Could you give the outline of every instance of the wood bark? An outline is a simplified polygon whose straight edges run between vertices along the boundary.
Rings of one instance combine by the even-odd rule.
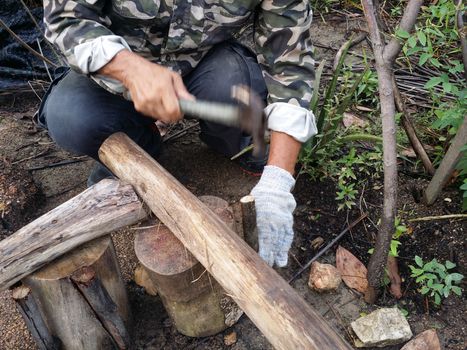
[[[126,349],[130,348],[130,339],[125,322],[119,313],[118,307],[114,302],[100,280],[96,275],[94,269],[88,266],[85,266],[73,273],[71,277],[72,280],[90,306],[105,329],[116,343],[119,349]]]
[[[210,336],[218,333],[233,325],[243,313],[230,297],[226,295],[220,286],[165,225],[160,222],[153,227],[138,231],[135,240],[135,251],[138,258],[153,284],[158,290],[164,305],[179,332],[187,336],[198,337]],[[220,198],[211,196],[203,196],[199,199],[205,204],[229,226],[233,229],[235,225],[232,210],[226,201]]]
[[[51,333],[49,328],[44,319],[39,307],[31,293],[31,289],[23,285],[22,285],[13,289],[12,296],[14,299],[26,325],[32,336],[39,350],[58,350],[62,348],[60,340]]]
[[[130,313],[126,291],[120,272],[111,238],[107,236],[90,242],[55,261],[24,279],[23,283],[31,289],[32,294],[40,306],[41,312],[50,328],[51,332],[59,338],[65,349],[88,350],[112,349],[116,348],[123,349],[129,348],[129,341],[126,330],[128,326]]]
[[[331,329],[324,319],[315,311],[270,267],[240,238],[230,228],[153,159],[125,135],[120,132],[111,136],[104,142],[99,151],[99,157],[110,170],[122,179],[134,185],[135,189],[156,215],[220,284],[258,327],[276,349],[352,349],[343,339]]]
[[[378,76],[379,93],[381,106],[381,113],[383,140],[384,184],[384,195],[382,215],[374,251],[370,259],[368,267],[368,278],[369,286],[365,295],[365,300],[370,303],[375,303],[377,295],[377,291],[381,285],[385,269],[392,236],[394,229],[394,223],[397,207],[397,157],[394,90],[391,84],[394,78],[392,67],[402,47],[402,42],[397,38],[393,38],[386,46],[383,41],[377,19],[377,9],[372,0],[361,0],[367,22],[376,63],[376,68]],[[409,0],[399,26],[403,30],[410,32],[415,24],[419,10],[423,2],[422,0]]]
[[[86,242],[142,220],[147,214],[137,196],[130,185],[125,185],[116,180],[104,180],[35,220],[0,242],[0,290],[4,290],[22,278],[35,271],[54,259]]]
[[[433,204],[437,198],[439,194],[450,178],[456,166],[462,155],[461,149],[467,142],[467,117],[465,117],[463,122],[452,142],[447,152],[424,193],[424,202],[429,205]]]

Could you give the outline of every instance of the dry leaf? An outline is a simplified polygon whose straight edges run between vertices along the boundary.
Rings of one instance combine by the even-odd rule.
[[[361,128],[365,127],[368,123],[364,120],[360,118],[356,115],[351,113],[345,112],[342,119],[343,125],[347,128],[351,126],[359,127]]]
[[[339,246],[336,252],[336,264],[337,268],[341,274],[342,279],[347,286],[360,292],[364,294],[368,287],[367,274],[367,269],[359,259],[358,259],[351,253],[343,247]]]
[[[233,332],[224,336],[224,343],[226,346],[230,346],[236,343],[237,339],[237,335],[236,332]]]

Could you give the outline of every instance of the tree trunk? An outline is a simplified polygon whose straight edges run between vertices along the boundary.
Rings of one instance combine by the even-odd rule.
[[[107,236],[88,243],[71,252],[24,279],[23,283],[30,288],[52,333],[59,338],[65,349],[87,350],[114,349],[129,349],[130,343],[127,328],[129,320],[129,306],[125,286],[121,277],[111,237]]]
[[[4,290],[22,278],[35,271],[54,259],[86,242],[142,220],[147,214],[131,186],[123,184],[116,180],[104,180],[40,217],[0,242],[0,290]]]
[[[277,349],[350,349],[349,345],[327,325],[326,321],[317,313],[271,268],[240,238],[199,200],[195,197],[153,159],[125,135],[120,132],[111,136],[104,142],[99,151],[100,158],[111,171],[122,179],[134,185],[137,192],[157,216],[220,284],[224,289],[245,312]]]

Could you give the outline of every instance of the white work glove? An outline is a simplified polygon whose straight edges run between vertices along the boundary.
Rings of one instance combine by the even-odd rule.
[[[293,227],[293,212],[296,206],[296,203],[291,191],[296,181],[289,172],[281,168],[274,166],[266,166],[259,182],[253,189],[251,193],[255,199],[255,203],[257,222],[259,250],[259,254],[271,267],[275,262],[278,267],[283,267],[287,265],[288,259],[288,253],[294,236]]]

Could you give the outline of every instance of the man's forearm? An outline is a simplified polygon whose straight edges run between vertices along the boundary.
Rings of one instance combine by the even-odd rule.
[[[268,165],[273,165],[281,168],[287,171],[293,175],[295,170],[295,167],[300,150],[302,144],[296,140],[288,134],[280,132],[272,131],[271,136],[269,157],[268,161]]]

